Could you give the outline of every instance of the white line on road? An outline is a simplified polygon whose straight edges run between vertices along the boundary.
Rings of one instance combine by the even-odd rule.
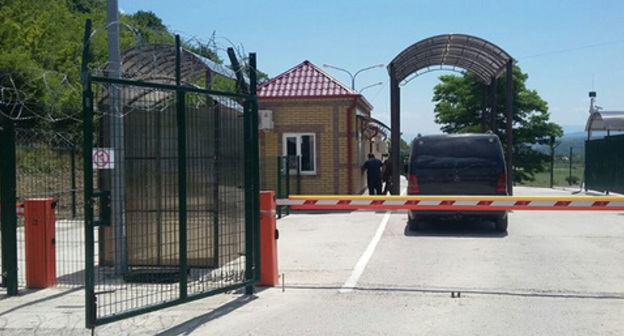
[[[383,233],[384,232],[390,217],[391,211],[387,211],[384,216],[373,238],[369,244],[367,248],[359,260],[352,272],[350,276],[347,280],[343,285],[339,291],[341,293],[347,293],[353,291],[368,262],[372,256],[377,245],[380,240]],[[406,189],[402,189],[401,195],[406,195]]]
[[[359,260],[350,276],[341,288],[339,292],[341,293],[345,293],[353,291],[368,262],[372,256],[377,245],[385,229],[391,213],[390,211],[387,211],[384,216],[373,238],[369,244],[367,248]]]

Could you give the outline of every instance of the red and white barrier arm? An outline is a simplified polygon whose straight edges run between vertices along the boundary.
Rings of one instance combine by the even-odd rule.
[[[426,196],[361,196],[341,195],[329,196],[307,195],[294,195],[286,199],[277,199],[277,205],[289,205],[291,209],[312,210],[412,210],[454,210],[493,211],[513,210],[578,211],[624,211],[624,196],[574,196],[568,197],[546,196],[458,196],[454,195]]]

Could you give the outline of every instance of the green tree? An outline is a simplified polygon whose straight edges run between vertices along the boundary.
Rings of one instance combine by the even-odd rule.
[[[128,15],[120,15],[120,20],[136,30],[136,36],[131,36],[131,32],[127,29],[121,29],[122,49],[125,49],[133,47],[140,43],[143,44],[157,43],[172,44],[174,43],[174,35],[170,33],[160,18],[150,11],[137,11],[136,13]]]
[[[32,121],[32,127],[46,128],[65,127],[62,119],[77,120],[81,111],[80,68],[85,20],[92,19],[94,33],[91,40],[89,59],[91,69],[103,69],[108,58],[105,28],[107,15],[106,10],[106,0],[0,0],[0,88],[3,94],[0,98],[15,116]],[[139,11],[131,15],[120,14],[120,44],[122,51],[141,44],[158,43],[173,45],[174,36],[153,12]],[[183,46],[222,65],[216,49],[207,44],[186,42]],[[213,79],[212,89],[226,91],[235,91],[235,81],[216,75]],[[202,73],[198,78],[198,84],[205,82],[205,78]],[[259,80],[266,77],[264,73],[259,73]]]
[[[87,14],[96,11],[106,11],[106,0],[66,0],[68,8],[72,11],[77,12],[83,13]]]
[[[550,116],[547,104],[535,90],[528,90],[525,83],[529,76],[523,73],[517,65],[513,67],[513,140],[514,182],[532,181],[535,174],[546,170],[549,156],[533,149],[534,145],[543,145],[547,144],[551,135],[560,136],[564,133],[559,125],[549,121]],[[475,73],[467,72],[462,76],[450,75],[439,76],[441,83],[435,86],[433,100],[436,104],[434,111],[435,115],[435,122],[442,125],[441,130],[447,133],[458,133],[481,132],[483,117],[481,113],[481,107],[483,82]],[[506,79],[503,75],[497,82],[497,112],[494,132],[500,137],[506,152],[506,132],[505,101]]]
[[[401,138],[400,137],[400,142],[399,144],[400,148],[400,152],[399,156],[400,164],[401,167],[408,162],[409,156],[410,154],[411,144],[406,141],[405,139]],[[388,137],[387,142],[387,148],[391,148],[392,141],[391,137]]]

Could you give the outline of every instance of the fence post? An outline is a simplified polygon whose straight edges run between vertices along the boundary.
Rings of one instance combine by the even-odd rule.
[[[282,195],[287,198],[290,194],[290,173],[291,161],[290,163],[291,156],[287,154],[286,159],[286,167],[285,171],[286,181],[286,188],[285,195]],[[286,209],[286,215],[290,215],[290,208],[286,206],[285,211]]]
[[[282,197],[281,189],[282,169],[283,169],[282,164],[282,157],[278,156],[277,159],[277,197],[280,198]],[[278,218],[282,218],[282,206],[278,206],[277,209]]]
[[[76,149],[75,148],[75,144],[72,144],[71,147],[70,155],[71,159],[71,207],[72,219],[76,219],[76,177],[75,156]]]
[[[93,171],[91,163],[91,149],[93,146],[93,93],[91,87],[91,80],[88,71],[88,59],[92,22],[88,18],[85,25],[85,31],[83,43],[83,49],[81,69],[81,80],[83,88],[82,97],[83,121],[83,158],[84,180],[84,189],[85,245],[85,328],[94,329],[97,318],[97,308],[96,295],[94,289],[95,285],[94,268],[94,250],[95,240],[93,228],[93,205],[91,202],[93,195]]]
[[[16,202],[16,157],[15,138],[14,121],[9,117],[4,104],[0,104],[1,111],[0,118],[2,125],[0,132],[0,175],[2,182],[0,185],[0,208],[7,211],[0,211],[0,227],[2,234],[2,284],[6,287],[8,296],[13,296],[18,294],[18,285],[17,274],[18,270],[17,255],[17,229]]]
[[[259,172],[260,168],[259,163],[259,136],[258,121],[259,117],[258,112],[257,87],[257,74],[256,53],[249,53],[249,80],[250,84],[249,89],[250,90],[249,94],[252,95],[251,104],[251,110],[252,114],[251,118],[252,122],[252,158],[253,168],[252,172],[253,192],[254,229],[255,237],[255,266],[256,270],[255,274],[256,280],[260,280],[260,274],[259,269],[261,261],[260,258],[260,195]]]
[[[568,179],[569,185],[572,185],[572,170],[573,158],[572,160],[573,154],[573,147],[570,147],[570,152],[569,157],[570,155],[569,164],[569,181]]]
[[[553,188],[554,184],[554,161],[555,155],[554,148],[555,148],[554,144],[555,140],[555,136],[551,134],[550,139],[550,188]]]
[[[299,155],[297,158],[297,194],[301,194],[301,158]]]
[[[187,263],[187,174],[186,169],[187,165],[186,140],[187,131],[186,127],[185,92],[181,87],[181,54],[180,50],[181,46],[180,40],[180,36],[176,34],[175,38],[176,52],[175,69],[177,90],[176,95],[176,103],[178,159],[178,195],[179,245],[179,272],[180,276],[179,295],[179,299],[186,299],[188,294]]]

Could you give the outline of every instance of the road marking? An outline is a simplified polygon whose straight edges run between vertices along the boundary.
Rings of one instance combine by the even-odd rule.
[[[342,293],[347,293],[353,291],[368,262],[372,256],[377,245],[385,229],[390,216],[391,211],[387,211],[384,216],[373,238],[369,244],[367,248],[359,260],[350,276],[338,292]]]
[[[386,211],[386,212],[372,240],[354,268],[350,276],[338,292],[343,293],[347,293],[353,291],[356,286],[359,279],[365,269],[368,262],[372,256],[377,245],[380,240],[383,233],[384,232],[390,217],[391,211]],[[406,189],[402,189],[401,195],[406,195]]]

